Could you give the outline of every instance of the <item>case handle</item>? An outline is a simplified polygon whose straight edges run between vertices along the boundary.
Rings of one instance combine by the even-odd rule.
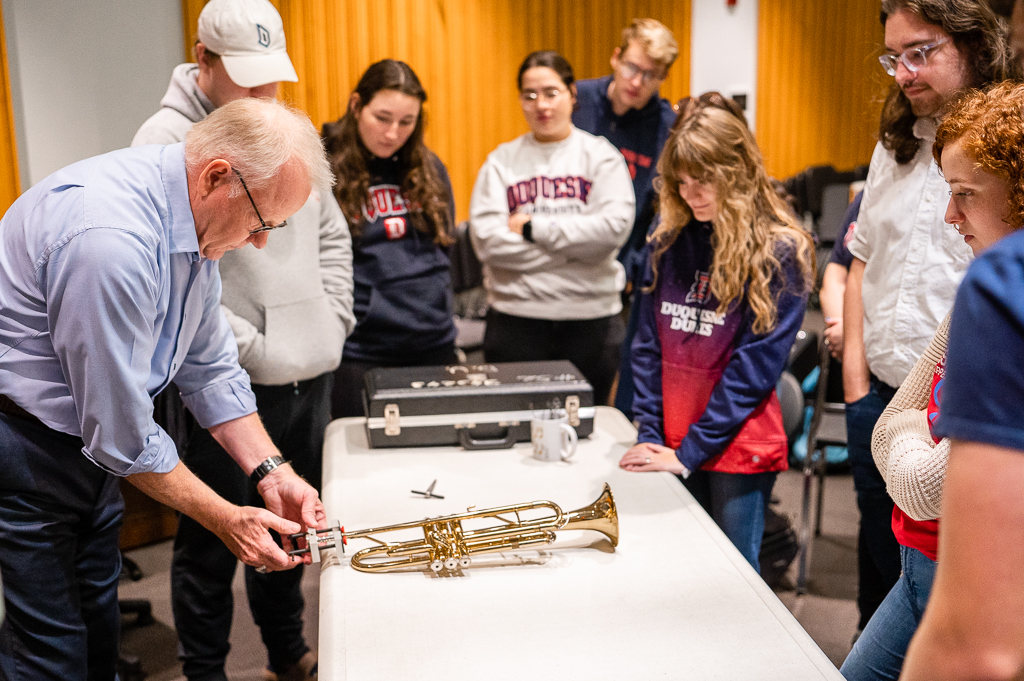
[[[508,449],[514,445],[515,439],[513,432],[511,428],[507,428],[504,438],[488,439],[477,439],[473,438],[469,428],[458,428],[459,438],[460,445],[468,450]]]

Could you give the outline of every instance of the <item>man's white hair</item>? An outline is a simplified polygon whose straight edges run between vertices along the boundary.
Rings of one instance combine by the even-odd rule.
[[[199,173],[214,159],[227,160],[243,177],[250,192],[257,192],[271,186],[286,163],[295,162],[304,170],[312,189],[325,196],[330,194],[334,179],[319,133],[305,114],[273,99],[243,98],[220,107],[202,121],[196,123],[185,137],[185,154],[186,168],[190,174]],[[232,187],[232,196],[243,192],[241,184]]]

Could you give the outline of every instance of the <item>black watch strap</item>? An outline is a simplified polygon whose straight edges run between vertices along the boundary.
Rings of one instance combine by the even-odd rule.
[[[254,483],[258,483],[272,471],[287,462],[280,456],[276,455],[268,458],[258,465],[251,474],[251,479]]]
[[[524,223],[522,235],[525,240],[529,242],[534,243],[532,232],[532,220],[528,220],[528,221]]]

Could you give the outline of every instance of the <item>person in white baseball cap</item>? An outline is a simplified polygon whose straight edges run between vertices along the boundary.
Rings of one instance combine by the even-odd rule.
[[[286,50],[286,43],[282,19],[272,4],[266,0],[211,0],[201,12],[198,22],[198,39],[207,51],[219,55],[227,74],[236,85],[246,89],[279,82],[297,82],[298,78]]]
[[[339,206],[330,191],[311,195],[303,208],[287,218],[287,228],[275,233],[261,250],[250,248],[224,254],[219,266],[222,288],[221,305],[252,383],[260,416],[282,455],[315,489],[319,487],[324,430],[330,418],[330,399],[333,371],[340,363],[345,337],[354,329],[351,236]],[[286,52],[281,16],[268,0],[211,0],[200,13],[195,51],[198,63],[176,66],[160,108],[137,132],[131,146],[181,143],[190,129],[217,109],[241,98],[276,97],[279,81],[298,79]],[[239,563],[220,538],[184,514],[178,523],[171,568],[171,601],[184,676],[191,681],[225,681],[233,612],[232,581]],[[246,565],[247,601],[267,651],[268,666],[263,675],[264,681],[308,681],[317,677],[317,657],[303,637],[304,602],[300,568],[282,572],[261,573]],[[240,468],[233,471],[222,447],[184,408],[177,386],[172,385],[154,398],[154,418],[174,439],[182,459],[192,472],[220,496],[240,505],[258,504],[256,489]],[[265,310],[272,308],[281,319],[302,319],[302,323],[266,324]],[[264,209],[258,192],[250,216],[255,221]]]
[[[195,49],[196,63],[181,64],[174,69],[169,87],[161,102],[161,109],[143,124],[132,141],[132,146],[147,144],[170,144],[181,140],[193,124],[203,119],[217,108],[237,99],[248,97],[277,97],[279,81],[297,82],[298,78],[287,52],[282,20],[277,10],[268,0],[210,0],[200,14]]]

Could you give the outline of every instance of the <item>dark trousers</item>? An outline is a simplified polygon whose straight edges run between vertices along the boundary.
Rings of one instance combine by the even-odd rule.
[[[458,362],[453,343],[419,354],[410,354],[387,363],[375,362],[349,361],[344,359],[334,374],[334,384],[331,399],[331,417],[336,418],[366,416],[363,400],[365,374],[372,369],[386,367],[434,366],[454,364]]]
[[[484,345],[484,354],[487,362],[539,361],[546,360],[568,360],[574,364],[592,386],[595,404],[605,404],[614,379],[615,367],[614,353],[606,352],[607,340],[612,329],[613,320],[618,320],[616,315],[588,320],[547,320],[513,316],[492,309],[487,312]]]
[[[117,589],[121,565],[118,542],[123,513],[123,503],[116,477],[99,468],[82,454],[82,439],[51,430],[39,423],[0,412],[0,567],[6,616],[0,629],[0,679],[14,681],[45,679],[105,681],[115,679],[120,623]]]
[[[858,401],[846,405],[847,443],[860,517],[860,528],[858,538],[858,606],[860,613],[859,629],[863,629],[899,578],[901,570],[899,545],[892,530],[892,515],[894,503],[887,493],[885,482],[878,470],[871,454],[871,434],[878,419],[895,394],[896,389],[871,376],[869,393]]]
[[[233,608],[232,581],[238,561],[218,537],[187,516],[182,515],[175,540],[171,571],[172,603],[184,674],[190,679],[225,679],[224,665],[228,651]],[[312,485],[320,490],[323,436],[330,419],[329,408],[332,374],[326,374],[311,380],[282,386],[253,386],[260,416],[272,440],[292,467]],[[301,589],[302,565],[289,570],[262,574],[245,565],[245,580],[250,609],[267,649],[271,669],[280,673],[296,663],[309,649],[302,634],[304,601]],[[218,494],[236,505],[264,506],[254,484],[208,432],[193,422],[184,459],[189,468]]]

